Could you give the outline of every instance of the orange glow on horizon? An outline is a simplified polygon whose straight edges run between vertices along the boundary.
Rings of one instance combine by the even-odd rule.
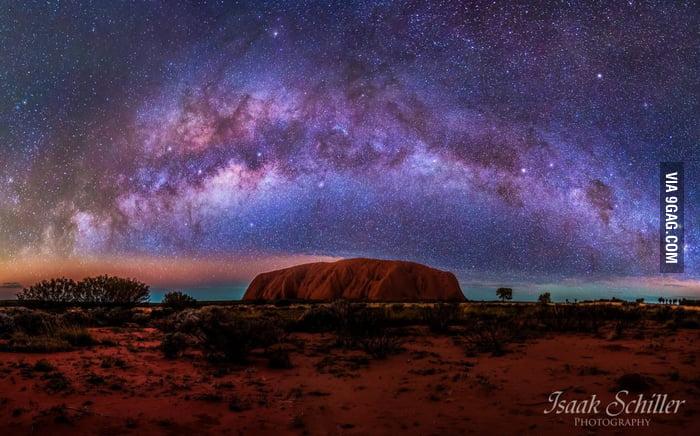
[[[262,257],[198,258],[200,259],[176,258],[127,257],[103,258],[70,258],[66,259],[39,257],[0,262],[0,284],[16,282],[26,287],[42,280],[59,277],[66,277],[78,280],[86,277],[106,274],[133,278],[143,282],[152,287],[175,287],[222,283],[249,282],[259,273],[305,263],[323,261],[335,261],[341,259],[337,257],[305,255],[273,255]]]

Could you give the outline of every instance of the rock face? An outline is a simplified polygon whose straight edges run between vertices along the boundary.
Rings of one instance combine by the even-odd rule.
[[[466,301],[454,274],[411,262],[357,258],[342,260],[330,263],[324,262],[305,264],[270,272],[259,274],[248,287],[243,299],[248,300],[311,299],[309,300],[354,299],[394,301],[427,300],[445,300]]]

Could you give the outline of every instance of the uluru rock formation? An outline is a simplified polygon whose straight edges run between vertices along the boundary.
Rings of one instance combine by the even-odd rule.
[[[322,262],[305,264],[260,274],[251,282],[243,298],[245,300],[307,299],[312,300],[353,299],[392,301],[431,300],[466,301],[454,274],[411,262],[357,258],[341,260],[336,262]]]

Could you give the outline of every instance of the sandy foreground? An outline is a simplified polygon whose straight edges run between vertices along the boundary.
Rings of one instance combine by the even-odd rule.
[[[404,350],[383,360],[372,359],[363,351],[330,347],[335,338],[330,334],[295,333],[290,336],[292,369],[271,369],[264,359],[253,356],[247,366],[218,367],[204,360],[196,350],[176,359],[166,359],[158,348],[163,334],[152,328],[94,328],[90,331],[97,340],[108,339],[108,344],[50,354],[0,353],[0,435],[234,434],[259,435],[301,434],[334,435],[570,434],[700,434],[700,369],[697,362],[700,340],[699,330],[650,331],[613,340],[575,333],[559,333],[508,345],[505,355],[466,353],[460,335],[434,335],[424,327],[414,327],[401,340]],[[620,414],[614,426],[577,425],[576,418],[606,418],[605,409],[620,388],[619,378],[627,373],[640,375],[649,388],[629,395],[627,401],[642,395],[649,400],[654,393],[667,394],[666,401],[685,401],[675,413]],[[561,399],[589,400],[594,393],[601,404],[598,414],[574,413],[543,413],[553,405],[547,399],[554,391],[562,391]],[[651,420],[635,427],[619,426],[627,418]],[[48,369],[34,366],[43,358],[54,368]]]

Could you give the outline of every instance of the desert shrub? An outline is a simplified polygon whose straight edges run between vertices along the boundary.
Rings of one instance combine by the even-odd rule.
[[[188,309],[172,314],[165,319],[157,320],[153,324],[166,333],[160,349],[169,357],[174,357],[180,354],[186,346],[200,346],[208,359],[215,362],[245,363],[248,355],[253,349],[262,348],[267,353],[270,346],[282,342],[286,334],[283,326],[285,322],[277,316],[265,315],[253,318],[242,315],[230,309],[216,307],[196,310]]]
[[[34,372],[35,371],[42,372],[50,372],[54,370],[55,368],[52,364],[45,359],[41,359],[37,361],[33,367]]]
[[[19,311],[14,317],[15,329],[22,331],[29,335],[38,335],[47,333],[53,330],[55,322],[55,317],[43,311],[31,310],[26,310],[24,311]]]
[[[447,333],[452,325],[458,322],[460,318],[460,307],[458,304],[446,303],[440,303],[431,306],[422,308],[421,313],[422,320],[430,329],[434,333]]]
[[[364,350],[371,356],[376,359],[385,359],[390,354],[395,354],[401,351],[401,345],[399,341],[396,337],[385,335],[382,336],[366,338],[360,341]]]
[[[251,323],[241,320],[235,320],[214,324],[210,324],[202,327],[203,336],[202,343],[206,354],[209,359],[215,361],[225,361],[237,363],[245,363],[249,352],[253,347]]]
[[[388,325],[388,321],[383,309],[378,309],[359,306],[351,306],[350,311],[341,318],[341,330],[339,334],[357,338],[368,337],[375,337],[381,335]]]
[[[138,308],[118,307],[114,307],[110,308],[98,308],[93,310],[96,324],[100,326],[124,326],[128,324],[133,324],[146,325],[149,320],[148,316],[143,314]]]
[[[63,278],[56,278],[39,282],[17,294],[17,298],[20,304],[32,306],[70,305],[74,304],[85,305],[114,304],[134,304],[147,302],[150,296],[149,287],[143,283],[131,278],[123,278],[104,275],[95,277],[88,277],[77,283],[71,279]]]
[[[209,392],[207,393],[196,394],[192,397],[197,400],[211,402],[221,402],[223,401],[223,397],[217,392]]]
[[[6,345],[1,348],[6,351],[33,353],[47,353],[63,351],[67,351],[71,349],[70,343],[63,339],[53,336],[44,335],[36,336],[31,336],[21,332],[15,332]]]
[[[281,347],[277,347],[269,350],[266,354],[268,358],[268,365],[270,368],[281,369],[289,369],[293,368],[289,350]]]
[[[56,278],[49,280],[44,280],[35,284],[28,288],[24,289],[17,294],[17,299],[22,303],[35,303],[39,302],[52,303],[71,303],[80,301],[81,299],[78,288],[78,284],[74,280],[65,278]]]
[[[177,357],[183,353],[187,348],[190,341],[187,335],[183,333],[177,332],[172,333],[167,333],[164,337],[160,347],[161,350],[167,358],[173,358]]]
[[[148,302],[150,295],[149,286],[134,279],[103,275],[101,276],[84,278],[79,284],[80,292],[85,302],[106,303],[133,304]]]
[[[55,373],[47,374],[46,376],[42,377],[48,380],[45,386],[46,390],[52,393],[55,393],[67,390],[71,387],[71,381],[62,374],[57,372]]]
[[[69,325],[72,325],[84,327],[91,327],[96,325],[96,320],[94,315],[94,311],[90,309],[80,309],[76,310],[70,310],[64,313],[59,316],[59,322]]]
[[[693,310],[686,310],[682,308],[678,308],[673,311],[672,320],[678,328],[696,329],[700,328],[700,312]]]
[[[390,323],[383,308],[373,308],[361,303],[351,303],[345,300],[339,300],[327,305],[313,306],[305,311],[296,321],[290,324],[290,328],[296,331],[319,332],[333,332],[337,334],[337,344],[347,347],[357,345],[359,338],[374,337],[381,335]]]
[[[396,312],[402,312],[405,308],[404,304],[400,303],[395,303],[390,306],[391,311]]]
[[[506,345],[511,342],[520,341],[527,339],[529,332],[522,319],[510,313],[487,314],[489,313],[474,317],[470,322],[470,326],[464,337],[469,353],[480,352],[484,353],[489,352],[496,356],[501,355],[506,352]]]
[[[659,322],[665,322],[671,320],[673,317],[674,310],[669,306],[663,306],[659,307],[657,306],[653,316],[654,319]]]
[[[174,292],[170,292],[166,293],[161,304],[165,307],[170,308],[174,310],[183,310],[189,307],[196,307],[197,303],[196,299],[186,294],[179,291]]]
[[[64,327],[56,330],[54,334],[59,338],[66,341],[73,346],[83,347],[96,344],[97,342],[88,330],[84,328],[74,327]]]
[[[185,333],[194,334],[198,332],[202,319],[201,314],[205,314],[205,318],[208,311],[200,311],[192,309],[187,309],[171,315],[158,326],[165,331],[177,331]]]
[[[13,321],[14,329],[11,335],[6,336],[10,339],[6,347],[9,351],[42,352],[51,352],[68,350],[73,346],[88,346],[97,343],[86,329],[67,321],[66,315],[54,315],[41,311],[23,309],[7,313],[14,313]]]
[[[681,308],[673,309],[667,306],[662,309],[668,309],[668,313],[664,313],[664,310],[657,312],[657,316],[655,318],[658,320],[667,320],[662,322],[665,328],[675,330],[679,328],[694,329],[700,328],[700,313],[693,311],[688,311]],[[661,316],[658,316],[660,312]]]
[[[545,306],[540,306],[536,314],[539,320],[546,329],[553,331],[571,331],[590,332],[597,333],[603,319],[598,311],[593,306],[547,305]]]
[[[249,399],[242,398],[237,395],[233,394],[229,399],[228,403],[228,407],[230,411],[239,412],[251,409],[253,405]]]
[[[291,325],[291,328],[296,331],[313,332],[326,332],[338,330],[340,323],[338,313],[331,307],[327,305],[314,305],[303,312],[299,319]]]
[[[598,334],[603,325],[613,322],[613,329],[619,333],[638,322],[642,316],[642,308],[632,305],[622,307],[603,304],[587,304],[585,305],[543,305],[538,307],[535,313],[537,319],[544,328],[554,331],[574,331]]]
[[[278,319],[270,318],[234,318],[222,310],[212,310],[203,314],[199,328],[200,343],[204,349],[206,356],[211,360],[238,363],[245,363],[249,352],[255,348],[266,348],[281,341],[285,333]]]
[[[5,311],[0,311],[0,338],[9,338],[12,333],[15,329],[14,317],[10,314]]]
[[[628,373],[621,376],[616,380],[616,384],[615,389],[619,391],[626,390],[632,393],[639,393],[650,390],[653,383],[653,380],[638,373]]]
[[[91,372],[86,377],[86,382],[92,385],[101,385],[105,383],[105,378],[101,376]]]
[[[101,368],[110,368],[114,367],[123,369],[127,368],[127,364],[125,360],[119,357],[108,356],[102,359],[100,365]]]
[[[140,326],[146,326],[150,323],[151,319],[150,313],[142,310],[138,308],[131,309],[131,322]]]
[[[696,319],[684,319],[678,322],[678,326],[679,328],[692,329],[700,329],[700,320]]]

